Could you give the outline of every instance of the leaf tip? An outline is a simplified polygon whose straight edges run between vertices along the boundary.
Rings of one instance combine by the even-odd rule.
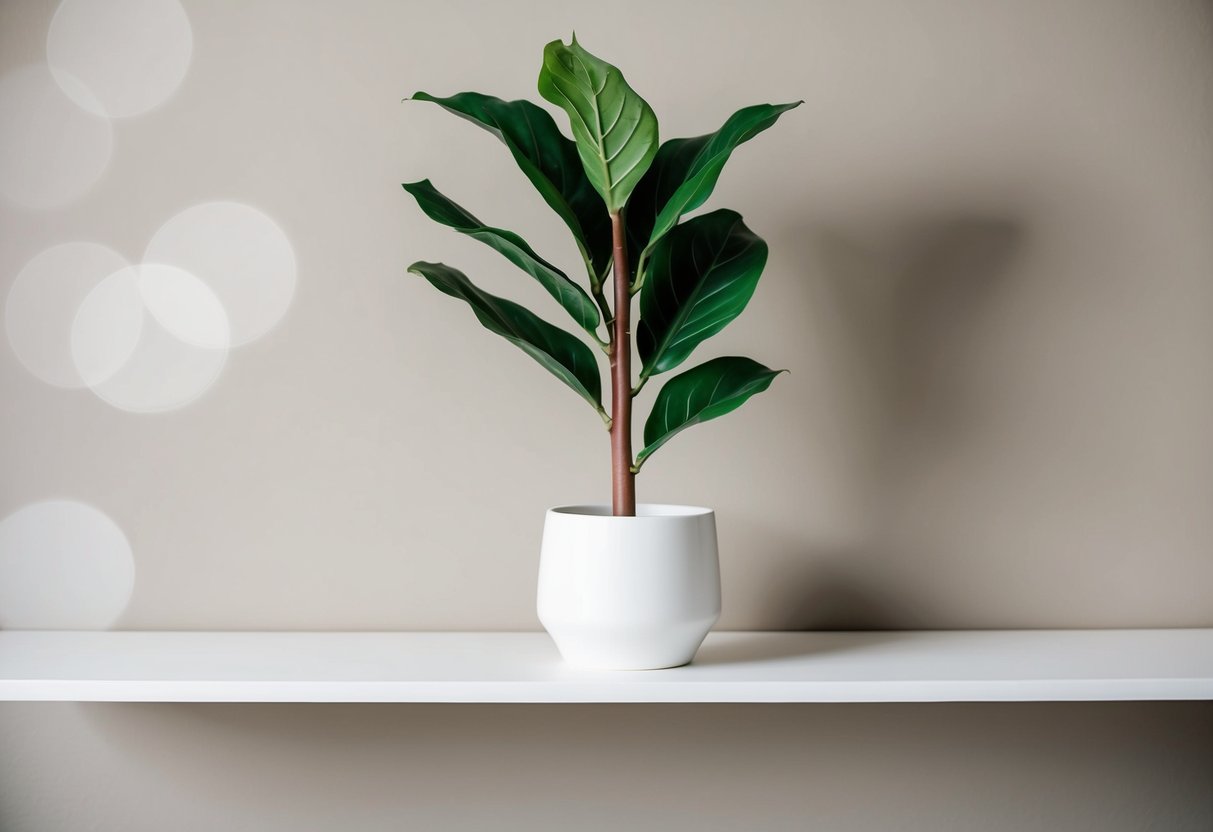
[[[428,261],[416,261],[406,268],[406,272],[420,277],[427,278],[426,269],[431,269],[436,266],[440,266],[441,264],[426,262]]]

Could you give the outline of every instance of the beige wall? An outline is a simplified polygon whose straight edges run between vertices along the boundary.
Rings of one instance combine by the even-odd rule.
[[[35,254],[58,243],[93,239],[137,262],[156,229],[185,206],[232,199],[270,215],[291,240],[298,268],[293,304],[267,336],[232,351],[218,380],[195,403],[163,414],[133,415],[89,393],[48,387],[0,347],[0,518],[49,497],[78,500],[103,510],[130,540],[135,588],[114,625],[127,628],[534,629],[533,587],[543,507],[607,496],[607,437],[585,404],[402,269],[414,259],[443,260],[555,317],[548,299],[486,251],[425,221],[398,183],[428,176],[484,219],[522,232],[539,251],[572,270],[571,244],[499,146],[471,126],[401,97],[419,89],[532,97],[542,43],[576,28],[585,46],[620,64],[661,117],[664,137],[712,131],[734,108],[762,101],[807,101],[731,160],[711,205],[737,208],[772,247],[769,268],[747,313],[696,355],[746,354],[793,371],[737,414],[679,436],[644,468],[640,499],[713,505],[719,512],[727,628],[1213,626],[1213,96],[1213,13],[1206,2],[855,3],[257,2],[186,0],[194,57],[177,95],[147,114],[113,121],[113,157],[100,181],[80,199],[50,211],[0,201],[0,293]],[[1207,830],[1213,823],[1210,708],[1205,705],[632,708],[0,706],[0,829],[397,828],[396,820],[449,828],[590,828],[952,829]],[[43,59],[54,1],[0,2],[0,74]]]
[[[765,832],[1030,832],[1205,832],[1212,826],[1213,714],[1207,703],[1047,704],[541,706],[415,705],[8,705],[0,709],[0,733],[6,765],[0,783],[0,828],[7,830],[306,832],[428,830],[500,830],[504,832],[761,830]]]

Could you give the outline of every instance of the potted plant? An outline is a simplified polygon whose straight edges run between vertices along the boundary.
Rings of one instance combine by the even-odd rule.
[[[612,506],[563,506],[547,511],[541,552],[538,597],[539,617],[569,664],[612,669],[651,669],[687,664],[720,614],[720,589],[714,513],[706,508],[636,504],[634,479],[650,456],[681,430],[728,413],[768,387],[779,372],[745,357],[719,357],[681,371],[663,383],[644,426],[642,449],[633,457],[632,401],[652,378],[680,368],[698,345],[738,317],[752,295],[767,258],[767,246],[732,210],[720,209],[681,221],[708,199],[731,152],[800,103],[749,106],[733,114],[715,134],[658,142],[658,120],[649,105],[630,87],[618,69],[586,51],[574,37],[569,45],[557,40],[545,46],[538,84],[539,94],[568,114],[573,140],[564,136],[547,110],[526,100],[508,101],[469,91],[444,98],[418,91],[411,99],[435,103],[496,135],[543,199],[570,229],[587,272],[585,286],[569,277],[513,232],[486,224],[424,180],[403,185],[431,219],[488,245],[539,283],[581,330],[585,341],[511,301],[485,292],[457,270],[440,263],[418,262],[408,268],[442,292],[466,302],[484,327],[515,344],[585,400],[601,418],[611,436]],[[605,356],[609,366],[610,410],[604,407],[599,367],[589,341]],[[632,305],[638,295],[639,315],[635,328],[639,370],[633,374]]]

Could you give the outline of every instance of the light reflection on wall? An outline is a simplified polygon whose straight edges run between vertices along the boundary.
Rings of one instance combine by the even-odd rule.
[[[10,289],[5,311],[5,329],[14,352],[25,368],[46,383],[63,388],[79,388],[87,386],[72,358],[71,339],[73,322],[84,299],[108,276],[127,267],[128,263],[120,254],[105,246],[88,242],[73,242],[54,246],[38,254],[21,269]]]
[[[45,65],[27,65],[0,77],[0,196],[25,209],[42,211],[63,207],[84,196],[100,178],[109,164],[114,146],[110,120],[83,109],[64,96]]]
[[[100,242],[69,240],[24,254],[24,266],[12,277],[4,307],[4,329],[15,357],[31,375],[66,394],[84,388],[113,408],[137,415],[173,411],[195,402],[219,381],[232,349],[262,338],[286,316],[297,284],[294,247],[278,223],[257,208],[235,201],[211,201],[185,208],[150,233],[145,252],[129,257]],[[136,119],[168,103],[185,82],[193,54],[193,32],[179,0],[62,0],[47,29],[45,62],[21,66],[0,77],[0,198],[22,211],[43,214],[105,196],[101,183],[114,153],[113,119]],[[25,505],[0,523],[0,627],[89,628],[110,626],[126,607],[134,585],[135,563],[124,532],[108,516],[84,502],[53,500]]]
[[[52,500],[27,505],[0,521],[0,628],[51,629],[96,629],[111,626],[126,608],[135,583],[135,566],[131,548],[123,531],[104,513],[90,505],[69,500]]]
[[[192,32],[187,15],[177,0],[63,0],[50,24],[47,40],[47,62],[63,93],[84,110],[102,116],[121,118],[143,114],[169,99],[184,80],[192,57]]]
[[[289,239],[272,219],[254,208],[236,202],[210,202],[188,208],[168,220],[153,236],[144,255],[145,261],[178,265],[206,282],[224,304],[231,322],[231,344],[246,344],[268,332],[285,315],[294,294],[296,278],[295,255]]]
[[[158,263],[124,269],[108,277],[85,298],[73,323],[71,335],[72,355],[78,371],[95,395],[117,408],[138,414],[176,409],[200,397],[219,377],[227,358],[229,331],[226,314],[211,290],[195,277],[182,270]]]

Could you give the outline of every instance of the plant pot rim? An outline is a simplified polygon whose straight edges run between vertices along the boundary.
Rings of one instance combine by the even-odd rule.
[[[714,515],[714,510],[706,507],[669,504],[639,503],[636,507],[637,514],[633,516],[614,516],[610,504],[577,504],[557,506],[548,509],[548,514],[565,515],[606,522],[657,522]]]

